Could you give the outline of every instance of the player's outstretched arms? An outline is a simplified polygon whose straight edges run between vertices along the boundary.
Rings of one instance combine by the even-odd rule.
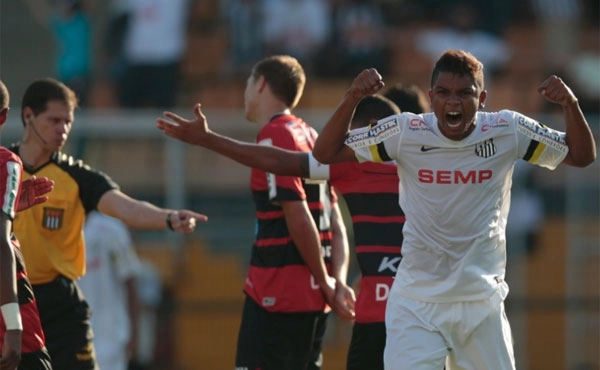
[[[232,159],[246,166],[259,169],[279,175],[308,177],[308,154],[274,147],[245,142],[215,133],[209,129],[205,115],[201,111],[201,104],[196,104],[194,108],[195,120],[187,120],[171,112],[165,112],[163,117],[157,119],[157,127],[167,135],[190,144],[201,146]]]
[[[357,105],[363,97],[376,93],[384,87],[384,83],[382,77],[375,68],[363,70],[354,80],[331,117],[321,132],[313,149],[313,155],[319,162],[327,164],[336,162],[351,161],[356,161],[353,150],[346,146],[344,142]]]
[[[194,118],[191,120],[186,119],[172,112],[167,111],[163,113],[163,117],[158,117],[156,123],[158,128],[165,134],[169,136],[192,145],[206,146],[206,144],[210,139],[212,132],[209,128],[206,117],[201,110],[201,104],[197,103],[193,108]]]
[[[545,80],[537,89],[547,101],[561,105],[563,109],[566,125],[566,139],[569,151],[563,163],[577,167],[585,167],[595,161],[596,157],[596,147],[595,140],[583,113],[579,105],[577,98],[570,88],[559,77],[552,75]]]
[[[46,177],[40,177],[32,176],[28,179],[21,182],[21,194],[16,211],[18,212],[29,208],[35,205],[46,202],[49,198],[49,197],[45,195],[52,191],[54,187],[54,182]]]
[[[194,231],[196,226],[196,221],[208,221],[208,216],[188,210],[171,210],[158,207],[148,202],[139,200],[132,198],[118,190],[110,190],[103,195],[100,200],[97,207],[100,212],[119,219],[125,223],[129,227],[137,229],[152,229],[156,230],[167,229],[185,234],[188,234]]]

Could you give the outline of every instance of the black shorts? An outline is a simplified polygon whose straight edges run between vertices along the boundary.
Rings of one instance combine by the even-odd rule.
[[[285,313],[271,312],[267,311],[247,296],[244,305],[241,324],[239,333],[235,367],[247,370],[320,370],[322,363],[322,347],[328,314],[321,312]]]
[[[385,322],[376,322],[374,323],[355,323],[352,332],[352,337],[348,353],[347,366],[347,370],[361,370],[365,369],[374,370],[384,370],[383,357],[386,338]]]
[[[75,282],[61,275],[50,283],[32,285],[38,306],[42,326],[46,339],[46,346],[52,360],[53,369],[86,370],[98,370],[95,358],[95,353],[93,345],[93,335],[90,322],[90,309],[79,288]]]
[[[19,365],[18,370],[53,370],[51,363],[50,357],[46,348],[42,348],[44,349],[34,352],[22,353],[21,358]]]

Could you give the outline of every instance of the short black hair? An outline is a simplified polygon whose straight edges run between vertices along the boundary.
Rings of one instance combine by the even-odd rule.
[[[37,115],[45,111],[46,111],[48,101],[60,101],[75,109],[79,103],[75,93],[71,89],[61,82],[52,78],[43,78],[35,81],[29,85],[24,94],[21,106],[21,116],[26,106],[33,110],[33,114]]]
[[[484,82],[483,65],[475,56],[468,52],[461,50],[446,50],[436,63],[431,76],[431,87],[433,87],[437,80],[441,72],[447,72],[462,76],[471,76],[479,88],[484,89]]]
[[[428,112],[428,103],[426,95],[420,88],[415,85],[405,85],[401,83],[398,83],[388,88],[383,95],[391,100],[400,108],[402,112],[411,112],[417,114]]]
[[[398,107],[394,102],[382,95],[378,94],[374,94],[363,97],[357,106],[352,121],[355,128],[367,126],[373,120],[378,120],[393,115],[401,113],[400,109]]]

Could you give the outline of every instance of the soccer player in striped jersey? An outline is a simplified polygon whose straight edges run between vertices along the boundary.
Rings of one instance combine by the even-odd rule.
[[[236,369],[258,370],[279,369],[320,369],[322,340],[325,329],[327,302],[340,315],[347,319],[354,318],[354,292],[346,285],[348,262],[348,244],[345,229],[335,194],[327,182],[311,183],[295,175],[291,176],[266,169],[253,168],[251,174],[251,187],[256,207],[257,231],[244,291],[246,296],[237,348]],[[283,148],[303,156],[311,150],[317,134],[315,130],[291,112],[301,97],[305,82],[305,75],[302,67],[294,57],[278,55],[265,58],[254,65],[248,79],[244,95],[246,119],[261,126],[256,146],[267,148]],[[165,117],[186,121],[168,111]],[[171,125],[167,120],[159,119],[158,125]],[[337,304],[334,297],[340,297],[344,304]],[[201,114],[198,104],[195,109],[196,116]]]
[[[349,131],[355,108],[364,96],[378,92],[385,85],[381,76],[375,69],[366,69],[356,77],[317,139],[313,154],[322,163],[345,161],[397,161],[401,190],[399,200],[406,217],[401,261],[388,300],[386,311],[387,337],[384,358],[385,368],[391,370],[438,369],[503,370],[515,368],[510,327],[504,311],[504,301],[509,289],[504,279],[506,258],[505,228],[509,210],[511,180],[514,163],[520,159],[552,170],[561,163],[583,168],[596,160],[596,148],[592,133],[571,89],[558,76],[550,76],[537,88],[545,99],[562,106],[567,132],[556,131],[516,111],[482,112],[487,94],[484,88],[483,65],[470,53],[459,50],[448,50],[439,58],[433,69],[429,94],[433,112],[424,114],[403,113],[382,119],[373,127]]]
[[[198,105],[195,109],[195,118],[192,122],[169,112],[165,115],[169,120],[160,118],[157,124],[166,134],[189,143],[205,147],[253,168],[257,168],[277,174],[299,176],[313,180],[328,180],[344,198],[351,216],[357,261],[361,275],[355,309],[355,318],[347,363],[347,370],[370,369],[374,370],[383,369],[383,353],[385,342],[385,305],[397,266],[401,259],[402,236],[401,231],[404,221],[404,215],[398,204],[398,180],[395,163],[364,163],[348,162],[325,165],[320,164],[309,154],[243,142],[217,134],[210,130],[205,116]],[[400,112],[399,107],[387,98],[377,94],[363,98],[357,106],[351,127],[357,128],[376,123],[378,119]],[[406,87],[399,85],[392,91],[397,95],[399,103],[417,113],[426,111],[427,107],[414,99],[418,91],[414,86]],[[346,304],[341,296],[338,304]]]
[[[14,234],[12,225],[16,212],[47,201],[48,197],[44,195],[52,190],[53,182],[46,177],[30,178],[22,183],[22,163],[19,157],[4,147],[0,147],[0,205],[0,228],[2,236],[0,240],[0,322],[0,368],[5,369],[36,370],[52,370],[50,358],[45,346],[45,340],[34,295],[25,268],[19,242]],[[0,81],[0,129],[6,124],[10,98],[8,90],[2,81]]]

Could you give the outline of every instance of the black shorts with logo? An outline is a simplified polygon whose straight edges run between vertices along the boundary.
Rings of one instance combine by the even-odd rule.
[[[322,347],[328,314],[321,312],[284,313],[276,312],[269,312],[257,304],[254,300],[247,296],[244,304],[238,340],[237,352],[235,365],[236,369],[253,370],[320,370],[322,365]]]

